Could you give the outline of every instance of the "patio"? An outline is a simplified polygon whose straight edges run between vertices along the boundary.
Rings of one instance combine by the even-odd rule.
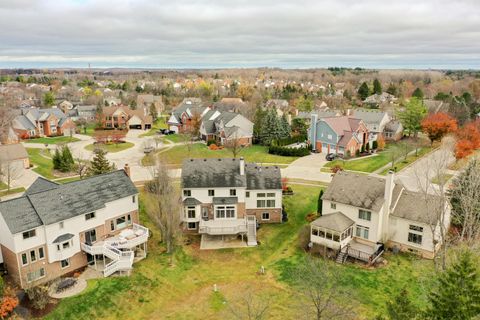
[[[242,240],[235,236],[228,235],[224,236],[215,236],[203,234],[201,238],[200,249],[205,250],[209,250],[229,248],[235,248],[248,247],[247,242]]]

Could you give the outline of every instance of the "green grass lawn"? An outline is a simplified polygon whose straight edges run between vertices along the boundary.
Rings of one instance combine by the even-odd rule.
[[[0,191],[0,197],[2,197],[8,195],[24,192],[25,190],[25,188],[24,187],[20,187],[18,188],[13,188],[8,191],[9,190],[4,190]]]
[[[32,139],[24,140],[23,142],[27,143],[31,143],[52,144],[60,144],[73,142],[80,141],[80,139],[74,137],[64,136],[60,136],[56,137],[45,137]]]
[[[37,167],[32,170],[48,179],[52,179],[56,178],[53,173],[53,165],[50,154],[48,153],[46,149],[27,148],[28,155],[31,163]]]
[[[164,129],[168,128],[167,123],[166,124],[167,118],[165,117],[160,117],[154,122],[152,128],[147,132],[140,135],[139,137],[151,136],[155,135],[158,130],[160,129]]]
[[[168,164],[178,166],[187,158],[233,158],[233,155],[231,151],[227,149],[217,150],[210,150],[204,143],[196,143],[191,145],[189,151],[189,146],[183,145],[176,146],[164,152],[160,152],[158,155],[161,161]],[[237,157],[243,156],[247,162],[268,163],[273,163],[288,164],[299,157],[287,157],[269,154],[268,151],[268,147],[257,145],[252,145],[252,146],[244,148]],[[144,160],[144,164],[149,164],[148,160]]]
[[[137,263],[131,276],[90,280],[86,291],[79,295],[61,300],[57,307],[46,319],[231,319],[228,304],[237,301],[244,290],[248,290],[256,296],[269,298],[270,306],[267,319],[293,319],[298,317],[299,311],[296,307],[297,296],[291,284],[288,271],[295,267],[306,253],[299,246],[299,234],[306,224],[305,216],[315,210],[320,187],[292,185],[295,194],[284,198],[285,209],[289,217],[288,223],[273,225],[262,225],[258,232],[259,247],[247,248],[199,251],[199,237],[192,237],[193,242],[176,250],[171,264],[169,256],[163,253],[158,230],[150,221],[145,212],[143,195],[140,199],[140,219],[152,232],[147,259]],[[385,308],[384,302],[406,285],[416,304],[421,305],[425,303],[421,293],[422,287],[428,279],[433,266],[431,261],[419,260],[403,255],[387,255],[388,264],[382,268],[370,270],[358,265],[336,265],[339,275],[350,280],[341,284],[351,293],[349,303],[355,300],[361,304],[357,309],[360,319],[371,319]],[[262,265],[266,267],[266,275],[262,276],[256,273]],[[219,293],[213,293],[213,284],[218,285]]]
[[[113,144],[92,144],[85,146],[85,149],[89,151],[93,151],[95,149],[100,148],[112,153],[123,151],[130,148],[134,146],[134,144],[129,142],[123,142],[125,143]]]
[[[406,159],[405,160],[403,156],[395,163],[393,167],[395,167],[397,172],[401,171],[403,169],[409,165],[422,157],[428,153],[433,150],[432,147],[429,146],[425,147],[419,148],[417,154],[408,155]],[[382,175],[386,175],[391,168],[387,168],[380,173]]]
[[[80,177],[78,176],[74,176],[76,177],[71,177],[58,179],[54,180],[56,182],[62,184],[66,183],[80,180]]]
[[[174,143],[179,143],[189,141],[189,139],[186,135],[182,134],[170,134],[172,135],[167,135],[163,137],[165,138],[163,139],[168,140]]]
[[[91,136],[93,136],[95,131],[96,123],[88,123],[85,125],[85,129],[80,127],[78,129],[80,134]]]

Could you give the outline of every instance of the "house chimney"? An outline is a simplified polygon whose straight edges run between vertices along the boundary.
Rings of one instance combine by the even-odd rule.
[[[316,151],[316,134],[317,128],[318,114],[312,113],[311,115],[311,119],[309,131],[309,139],[312,149],[312,151]]]
[[[394,186],[394,179],[395,175],[393,170],[389,170],[389,171],[386,177],[385,189],[384,200],[385,198],[385,203],[390,207],[392,199],[392,195]]]
[[[382,240],[385,244],[389,237],[389,223],[390,209],[392,202],[393,190],[395,185],[394,182],[395,175],[393,170],[390,170],[386,177],[384,198],[385,200],[383,209],[383,213],[380,220],[381,234]]]
[[[240,157],[239,166],[240,164],[240,175],[243,175],[241,176],[245,175],[245,162],[243,157]]]
[[[124,167],[124,170],[128,177],[131,177],[130,168],[127,162]]]

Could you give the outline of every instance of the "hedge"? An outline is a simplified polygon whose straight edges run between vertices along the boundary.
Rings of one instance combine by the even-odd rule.
[[[272,145],[279,146],[284,146],[300,142],[304,142],[307,140],[307,136],[305,135],[296,135],[298,136],[293,136],[288,138],[280,139],[279,139],[272,141]]]
[[[277,146],[270,146],[268,150],[269,154],[273,154],[283,156],[293,156],[300,157],[305,156],[310,154],[310,149],[309,147],[299,148],[289,148]]]

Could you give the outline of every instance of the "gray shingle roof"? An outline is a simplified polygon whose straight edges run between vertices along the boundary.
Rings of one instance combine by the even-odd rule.
[[[67,234],[63,234],[57,237],[53,242],[54,243],[61,243],[69,240],[74,237],[74,235],[69,233],[65,233]]]
[[[26,193],[25,196],[0,203],[0,212],[3,216],[11,232],[14,233],[22,232],[41,225],[48,225],[97,210],[104,207],[105,203],[139,193],[130,179],[123,170],[116,171],[88,178],[59,185],[55,188],[49,188],[46,183],[41,182],[31,190]]]
[[[220,205],[224,204],[226,205],[230,204],[234,204],[238,203],[238,198],[236,197],[213,197],[213,204]]]
[[[197,205],[202,203],[198,200],[198,199],[190,197],[188,198],[186,198],[183,202],[183,204],[188,206],[192,206]]]
[[[320,227],[339,232],[343,232],[344,231],[355,223],[355,222],[341,212],[334,212],[336,213],[326,214],[315,220],[310,224],[313,226]]]
[[[280,169],[276,166],[260,166],[254,163],[245,163],[245,175],[240,175],[240,160],[228,158],[226,159],[187,159],[183,162],[182,171],[182,188],[215,188],[238,187],[245,187],[251,190],[278,189],[282,189]]]
[[[383,118],[387,115],[386,112],[379,111],[375,110],[369,110],[355,109],[353,115],[354,117],[363,120],[365,123],[370,124],[375,124],[379,125]]]
[[[0,161],[3,162],[17,160],[29,158],[26,150],[24,146],[20,143],[14,143],[16,144],[12,144],[0,145]]]
[[[26,191],[27,195],[45,191],[57,188],[59,187],[59,184],[55,182],[46,179],[42,177],[38,177],[34,182]]]
[[[410,191],[403,189],[400,194],[400,197],[391,215],[413,221],[421,222],[427,224],[436,224],[436,220],[432,212],[434,212],[446,204],[439,196],[433,195]]]
[[[322,199],[341,203],[361,208],[373,210],[378,212],[381,208],[384,202],[385,179],[369,176],[356,174],[342,171],[335,174]]]

